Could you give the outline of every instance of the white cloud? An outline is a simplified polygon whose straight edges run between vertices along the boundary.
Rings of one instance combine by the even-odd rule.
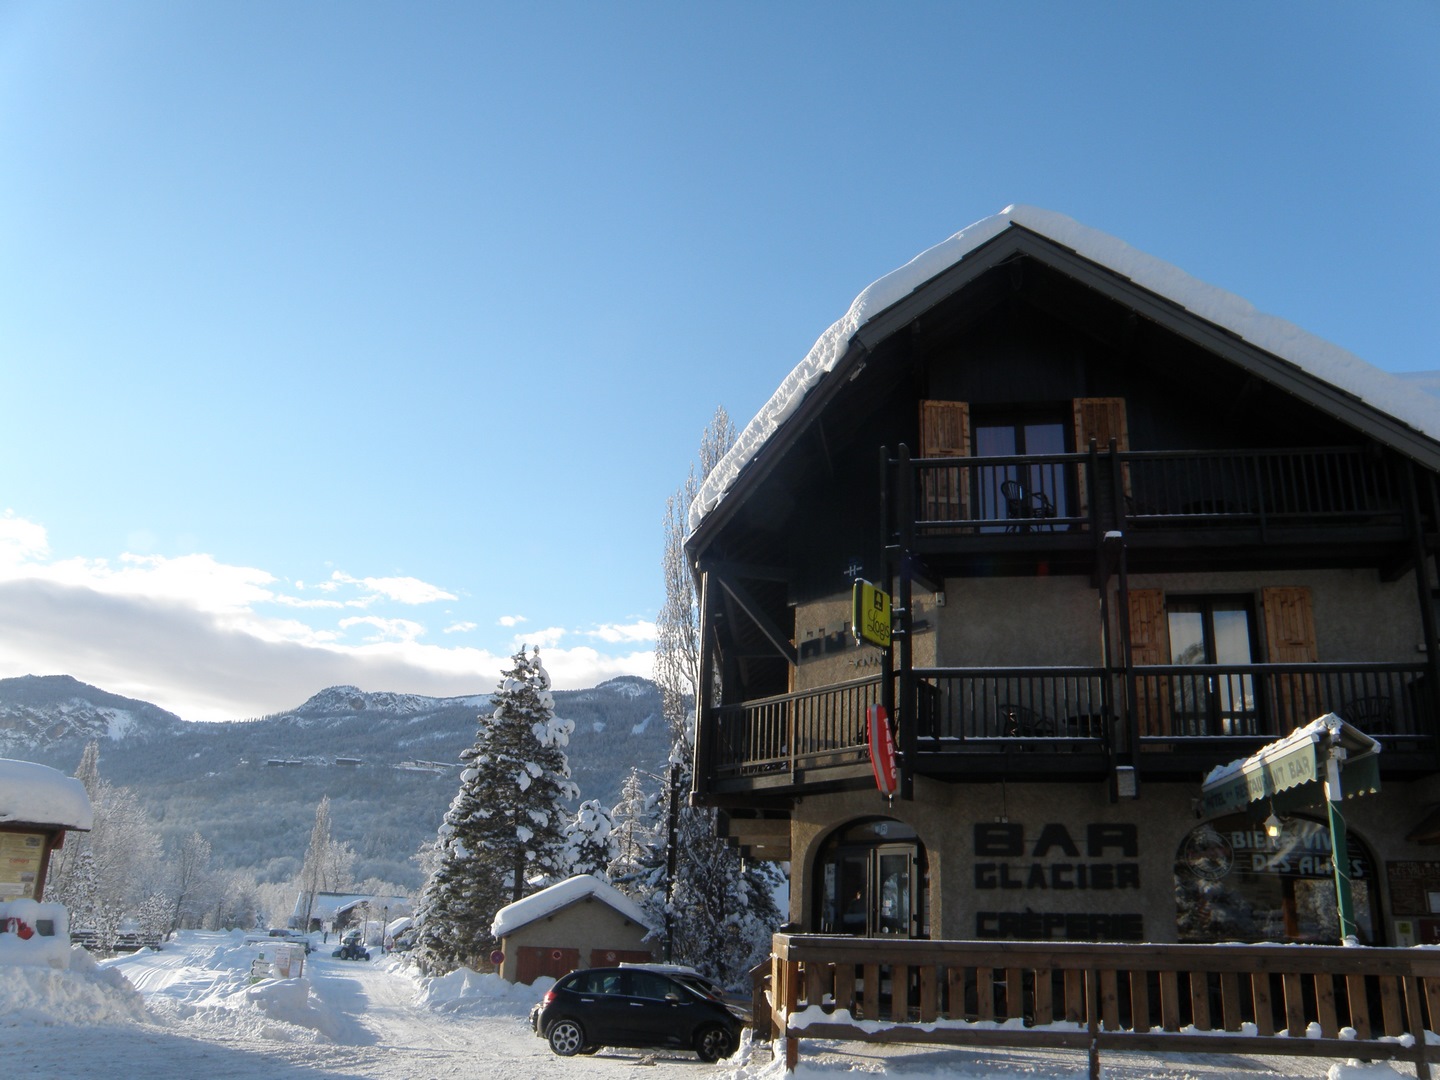
[[[477,628],[477,623],[468,621],[463,621],[454,623],[443,630],[443,633],[449,634],[454,633],[462,633],[472,631]]]
[[[508,628],[513,627],[528,620],[523,616],[509,615],[503,615],[497,621],[497,625]]]
[[[378,595],[402,603],[416,605],[446,600],[457,600],[457,596],[438,587],[412,577],[370,577],[358,579],[336,570],[332,575],[332,581],[345,584],[360,585]]]
[[[565,636],[567,632],[563,627],[551,627],[545,629],[529,631],[522,635],[518,635],[513,639],[516,649],[525,646],[546,648],[557,645]]]
[[[415,640],[424,633],[424,626],[411,620],[401,619],[388,619],[375,616],[343,618],[339,623],[342,629],[349,630],[357,626],[368,626],[374,628],[376,632],[363,640],[370,643],[385,641],[411,642]]]
[[[4,516],[0,518],[0,572],[15,567],[29,560],[46,556],[49,552],[46,530],[39,524],[14,516],[13,511],[7,510]]]
[[[80,558],[51,561],[45,528],[9,513],[0,518],[0,676],[65,674],[110,691],[150,701],[191,721],[243,719],[293,708],[324,687],[340,684],[438,696],[459,696],[493,691],[513,652],[422,643],[423,624],[374,612],[325,623],[334,609],[355,603],[334,596],[335,589],[370,582],[388,582],[396,602],[416,602],[434,588],[414,579],[351,579],[275,589],[278,578],[264,570],[221,563],[208,554],[179,557],[124,555],[115,560]],[[523,644],[538,645],[558,689],[582,689],[620,675],[653,675],[653,650],[608,655],[590,647],[559,648],[566,630],[556,627],[529,634]],[[446,633],[477,629],[478,624],[453,617]],[[619,633],[616,643],[645,640]],[[293,595],[316,590],[325,598]]]
[[[609,624],[592,631],[587,631],[586,636],[595,637],[610,643],[655,641],[657,636],[657,627],[653,621],[638,620],[629,624]]]

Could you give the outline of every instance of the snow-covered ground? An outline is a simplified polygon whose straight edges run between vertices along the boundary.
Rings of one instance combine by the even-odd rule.
[[[527,988],[462,971],[438,980],[421,979],[393,957],[353,963],[332,958],[326,946],[307,957],[303,978],[250,982],[252,960],[275,945],[246,942],[243,934],[187,932],[158,952],[148,950],[97,964],[77,948],[67,971],[36,964],[0,964],[0,1043],[5,1049],[5,1075],[40,1080],[282,1080],[299,1077],[392,1080],[553,1080],[597,1077],[612,1080],[781,1080],[783,1069],[766,1044],[745,1043],[733,1059],[714,1065],[700,1064],[693,1054],[607,1049],[592,1057],[560,1059],[528,1030],[527,1012],[550,982]],[[805,1041],[798,1077],[834,1080],[843,1074],[868,1073],[922,1080],[933,1078],[1063,1080],[1087,1075],[1084,1056],[1065,1052],[976,1051]],[[1170,1056],[1112,1055],[1105,1060],[1105,1075],[1123,1080],[1324,1077],[1334,1080],[1386,1080],[1413,1075],[1411,1067],[1332,1065],[1324,1061],[1199,1055]]]

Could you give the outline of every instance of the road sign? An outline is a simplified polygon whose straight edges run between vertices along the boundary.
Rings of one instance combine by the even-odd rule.
[[[858,643],[868,642],[883,648],[889,648],[891,643],[891,596],[881,589],[862,579],[856,579],[852,592],[852,631]]]

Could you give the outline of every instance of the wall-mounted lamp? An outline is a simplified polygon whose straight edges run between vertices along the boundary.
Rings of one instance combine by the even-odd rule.
[[[1282,822],[1273,812],[1264,820],[1264,826],[1267,836],[1274,839],[1280,835],[1282,828]]]

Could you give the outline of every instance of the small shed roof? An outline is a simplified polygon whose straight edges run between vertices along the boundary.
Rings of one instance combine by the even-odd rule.
[[[0,759],[0,823],[13,822],[62,826],[68,829],[87,831],[93,826],[93,811],[88,795],[81,781],[42,764],[9,759]]]
[[[555,913],[587,897],[592,897],[606,904],[627,918],[648,930],[653,929],[651,922],[639,906],[617,889],[590,875],[576,875],[504,907],[497,912],[491,926],[491,934],[497,938],[503,937],[524,926]]]

